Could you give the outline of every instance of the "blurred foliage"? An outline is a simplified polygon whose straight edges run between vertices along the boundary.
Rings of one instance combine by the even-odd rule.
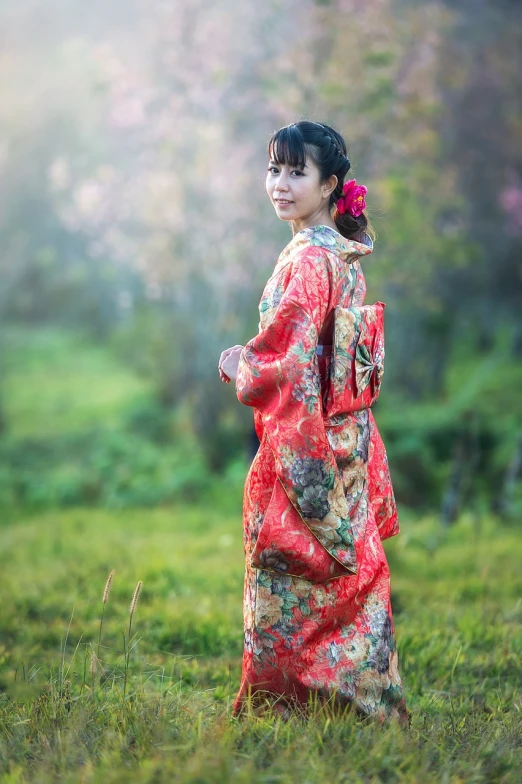
[[[188,404],[166,405],[154,395],[154,380],[137,360],[143,357],[141,348],[136,359],[137,367],[147,376],[143,380],[108,349],[93,345],[89,337],[77,332],[65,333],[55,328],[41,329],[36,340],[32,330],[18,327],[4,331],[4,354],[8,395],[7,408],[9,428],[0,441],[0,504],[1,508],[102,505],[113,508],[158,505],[177,499],[194,500],[214,496],[224,481],[229,488],[241,486],[245,471],[243,435],[234,421],[216,425],[212,431],[217,439],[220,432],[228,437],[228,447],[222,447],[221,474],[209,475],[208,457],[200,444]],[[132,365],[134,355],[125,355],[126,342],[121,332],[114,336],[116,347]],[[133,345],[132,331],[127,337]]]
[[[6,336],[0,343],[0,427],[4,495],[33,503],[36,496],[61,502],[158,502],[175,492],[179,455],[196,455],[193,472],[222,474],[229,465],[244,465],[253,412],[237,403],[231,387],[220,383],[216,368],[222,349],[246,341],[257,331],[257,306],[263,285],[289,235],[287,226],[276,222],[263,190],[266,140],[272,129],[302,116],[330,122],[346,134],[353,175],[368,184],[371,217],[379,235],[374,254],[365,263],[369,300],[387,301],[387,357],[385,390],[375,412],[387,445],[399,499],[417,507],[439,507],[448,523],[463,504],[487,505],[515,518],[519,515],[522,417],[517,394],[522,356],[520,309],[522,241],[522,100],[518,82],[522,63],[522,14],[518,3],[469,0],[459,2],[396,0],[264,3],[226,1],[110,3],[93,0],[88,9],[51,0],[43,11],[31,0],[20,0],[15,11],[7,4],[0,5],[0,22],[6,31],[0,75],[0,243],[0,326],[29,325],[33,334],[16,349]],[[86,340],[56,365],[40,337],[41,328],[55,325],[63,334],[80,331]],[[87,369],[95,342],[110,346],[105,373]],[[105,459],[122,465],[100,470]],[[69,468],[58,468],[70,449]]]
[[[79,505],[102,505],[110,508],[153,505],[179,498],[196,499],[204,485],[205,465],[193,443],[181,444],[176,448],[159,448],[149,441],[125,431],[119,432],[103,431],[40,441],[29,439],[12,441],[4,439],[0,447],[0,505],[7,506],[45,507]]]

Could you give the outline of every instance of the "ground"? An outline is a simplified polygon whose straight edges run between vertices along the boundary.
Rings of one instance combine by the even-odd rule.
[[[436,520],[403,515],[401,535],[385,543],[392,573],[392,597],[402,674],[413,724],[408,732],[393,726],[383,729],[347,717],[336,719],[320,713],[307,723],[296,717],[287,722],[269,716],[232,720],[229,709],[239,683],[242,642],[242,584],[243,574],[240,495],[235,515],[216,506],[179,505],[155,510],[72,510],[11,517],[0,526],[0,769],[3,782],[310,782],[516,782],[522,761],[520,752],[521,716],[520,685],[522,546],[515,530],[490,521],[465,517],[445,533]],[[144,584],[132,621],[129,650],[129,607],[138,580]],[[115,572],[107,604],[102,603],[106,579],[113,568]],[[101,609],[105,609],[99,651]]]

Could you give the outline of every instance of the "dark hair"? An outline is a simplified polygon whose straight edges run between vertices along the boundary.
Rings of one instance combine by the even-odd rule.
[[[338,184],[330,196],[329,206],[331,210],[343,193],[344,179],[351,167],[345,142],[341,134],[326,124],[309,121],[300,121],[283,127],[274,133],[268,142],[268,151],[271,158],[278,164],[286,164],[298,168],[304,167],[308,154],[319,169],[322,183],[335,174],[338,179]],[[359,217],[354,217],[348,213],[341,215],[335,210],[333,217],[339,232],[348,239],[363,241],[363,233],[368,234],[373,240],[374,232],[364,211]]]

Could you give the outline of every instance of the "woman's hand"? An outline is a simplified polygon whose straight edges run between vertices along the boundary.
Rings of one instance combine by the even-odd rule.
[[[218,368],[221,379],[224,383],[230,383],[231,379],[236,379],[239,360],[241,352],[245,346],[240,345],[236,345],[221,352]]]

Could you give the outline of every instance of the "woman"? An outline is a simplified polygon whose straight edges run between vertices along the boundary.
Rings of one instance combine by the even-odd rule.
[[[382,374],[382,303],[362,307],[366,286],[359,260],[373,251],[363,202],[367,188],[345,178],[350,166],[343,137],[328,125],[304,121],[279,129],[270,140],[266,189],[278,217],[290,223],[294,237],[281,254],[261,297],[259,333],[244,346],[235,346],[222,352],[218,367],[223,382],[235,379],[238,401],[254,408],[254,424],[261,443],[246,479],[243,509],[246,564],[244,599],[245,642],[241,685],[232,710],[238,715],[249,696],[255,704],[271,703],[286,717],[292,707],[310,706],[313,697],[350,708],[363,715],[408,720],[399,671],[390,600],[389,571],[381,540],[398,533],[397,515],[384,447],[369,407],[376,397]]]

